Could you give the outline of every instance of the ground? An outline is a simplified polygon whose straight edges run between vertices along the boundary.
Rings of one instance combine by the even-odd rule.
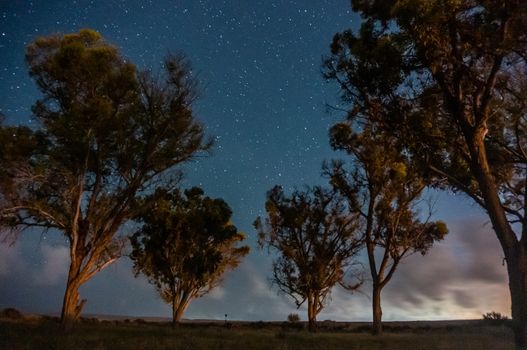
[[[197,349],[201,350],[272,349],[288,350],[305,349],[313,350],[346,349],[384,349],[397,350],[401,349],[452,350],[498,350],[513,349],[512,333],[506,325],[477,321],[451,321],[435,322],[387,323],[385,335],[375,337],[369,334],[369,327],[366,323],[320,322],[320,332],[314,334],[308,333],[303,324],[293,324],[285,322],[235,322],[231,323],[215,322],[185,322],[173,331],[167,322],[148,322],[143,319],[111,321],[92,318],[83,319],[71,334],[62,334],[57,318],[14,314],[9,317],[0,317],[0,349],[18,350],[33,349],[125,350],[154,349]]]

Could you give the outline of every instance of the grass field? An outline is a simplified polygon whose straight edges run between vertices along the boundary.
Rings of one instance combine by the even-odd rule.
[[[144,322],[107,322],[91,321],[80,323],[71,334],[62,334],[56,320],[48,319],[18,320],[0,319],[0,349],[11,350],[35,349],[42,350],[54,349],[103,350],[189,349],[205,350],[270,349],[290,350],[297,349],[322,350],[328,349],[385,349],[396,350],[403,349],[450,350],[454,349],[471,350],[498,350],[513,349],[512,333],[506,326],[491,326],[476,322],[466,325],[410,326],[391,326],[383,336],[374,337],[367,333],[365,326],[359,327],[348,324],[333,323],[333,327],[324,327],[319,333],[311,334],[301,329],[294,329],[278,323],[236,323],[226,327],[220,324],[184,324],[174,331],[168,324]]]

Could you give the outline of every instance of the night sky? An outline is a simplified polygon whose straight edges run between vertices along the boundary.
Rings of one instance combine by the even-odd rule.
[[[292,300],[277,294],[268,281],[272,258],[258,249],[252,223],[258,215],[263,215],[265,192],[278,183],[289,190],[294,186],[322,184],[320,167],[324,159],[345,157],[330,150],[327,133],[329,126],[341,119],[344,113],[328,113],[327,105],[338,106],[338,88],[332,83],[325,82],[320,73],[322,57],[328,53],[332,36],[338,31],[358,27],[361,18],[351,12],[349,0],[269,1],[242,0],[236,1],[203,0],[111,1],[44,1],[0,0],[0,111],[8,117],[8,123],[32,124],[30,107],[40,95],[28,75],[24,59],[24,47],[37,37],[57,32],[68,33],[84,28],[94,28],[140,68],[160,70],[162,58],[168,53],[182,51],[190,58],[201,85],[201,99],[195,104],[195,112],[215,141],[212,154],[185,166],[186,176],[183,186],[201,185],[207,195],[224,198],[234,211],[233,222],[247,235],[252,251],[240,267],[226,276],[223,286],[191,304],[185,316],[189,318],[223,319],[226,313],[230,319],[251,320],[285,320],[289,313],[296,312],[305,320],[304,310],[296,311]],[[406,260],[383,293],[384,320],[478,318],[485,312],[494,310],[510,315],[506,273],[498,243],[483,212],[463,196],[441,193],[430,193],[436,202],[436,218],[448,222],[451,234],[425,257],[415,255]],[[0,308],[14,307],[27,312],[51,313],[60,311],[69,257],[65,242],[59,233],[25,232],[12,247],[0,243]],[[81,288],[81,295],[89,300],[83,312],[88,313],[139,316],[170,316],[170,307],[162,302],[144,278],[134,278],[129,260],[124,258],[102,272]],[[319,320],[370,320],[369,285],[360,293],[351,294],[336,288],[327,307],[319,316]]]

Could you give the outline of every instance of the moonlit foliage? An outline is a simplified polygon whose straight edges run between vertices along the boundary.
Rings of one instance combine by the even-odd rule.
[[[44,231],[55,230],[64,234],[69,246],[70,263],[61,317],[63,328],[69,328],[80,315],[86,299],[80,299],[79,287],[120,257],[124,225],[135,216],[137,195],[161,186],[172,187],[181,175],[176,166],[191,159],[195,154],[208,149],[211,143],[205,139],[202,125],[196,121],[192,110],[195,88],[187,63],[182,56],[170,56],[166,59],[164,80],[155,79],[147,72],[138,73],[135,66],[123,58],[116,48],[104,41],[98,32],[85,29],[76,33],[64,35],[52,35],[38,38],[27,47],[26,58],[30,73],[42,94],[33,107],[34,117],[39,121],[39,130],[33,131],[26,127],[10,127],[0,132],[5,136],[2,148],[13,149],[13,155],[2,155],[4,168],[0,174],[0,228],[15,231],[30,229]]]
[[[244,256],[248,254],[250,247],[238,245],[246,238],[230,221],[232,213],[225,200],[206,197],[200,188],[194,187],[181,193],[177,191],[159,190],[142,200],[140,212],[136,218],[142,225],[141,229],[131,236],[132,250],[130,257],[133,261],[135,274],[144,274],[155,287],[162,299],[172,306],[173,326],[179,323],[185,311],[193,299],[204,296],[220,284],[226,272],[238,266]]]
[[[350,290],[356,290],[362,283],[348,283],[345,278],[360,279],[360,275],[353,268],[357,263],[356,258],[361,246],[361,241],[357,234],[358,222],[356,213],[350,212],[341,197],[335,192],[319,187],[303,191],[295,190],[290,197],[286,195],[281,187],[276,186],[267,193],[266,207],[267,215],[265,219],[257,218],[254,225],[258,232],[260,245],[279,255],[274,259],[272,282],[284,293],[292,297],[298,307],[307,302],[309,330],[316,331],[316,317],[324,308],[334,286],[338,284]]]

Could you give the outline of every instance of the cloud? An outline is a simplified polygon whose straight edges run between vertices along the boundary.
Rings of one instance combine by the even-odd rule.
[[[267,267],[270,266],[270,261],[265,261],[265,265],[254,265],[255,260],[247,259],[234,271],[228,273],[221,288],[222,288],[221,297],[208,295],[196,300],[191,304],[187,313],[186,317],[190,318],[223,319],[224,314],[228,314],[230,319],[237,319],[258,321],[259,320],[285,320],[288,314],[297,310],[292,300],[283,295],[279,295],[268,280],[267,275]]]
[[[477,307],[477,302],[472,293],[462,289],[457,289],[459,290],[454,290],[451,292],[456,305],[460,306],[464,308],[473,308]]]
[[[503,253],[500,247],[499,242],[491,226],[473,222],[456,224],[458,242],[462,251],[465,251],[466,257],[466,267],[464,271],[471,279],[491,284],[502,284],[507,283],[506,269],[503,263]]]
[[[88,300],[86,305],[85,312],[89,314],[110,314],[115,315],[147,317],[154,316],[170,316],[170,307],[159,297],[154,286],[142,275],[134,277],[131,260],[123,257],[100,272],[82,286],[80,290],[82,297]]]
[[[226,291],[224,287],[222,286],[217,286],[217,287],[212,290],[212,291],[208,293],[207,297],[213,299],[217,300],[221,300],[225,297],[226,293]]]
[[[443,242],[439,242],[426,256],[415,254],[404,261],[383,293],[384,320],[480,318],[482,313],[493,310],[508,314],[509,302],[506,268],[502,265],[501,250],[492,228],[484,224],[484,220],[478,217],[467,221],[455,221],[450,224],[450,234]],[[259,259],[252,256],[235,271],[228,274],[220,292],[202,298],[192,303],[186,316],[190,318],[222,318],[224,313],[230,314],[228,318],[250,320],[284,320],[289,313],[298,313],[302,319],[306,319],[305,305],[298,310],[290,297],[277,293],[276,289],[269,282],[271,259]],[[360,292],[350,293],[337,286],[333,289],[331,297],[317,319],[371,321],[371,284],[366,283]]]
[[[45,285],[49,286],[64,282],[67,276],[70,260],[68,248],[63,246],[53,246],[45,244],[41,247],[40,251],[43,263],[39,270],[34,275],[34,283],[37,285]]]
[[[424,309],[434,313],[439,317],[449,312],[458,312],[475,317],[481,314],[483,307],[498,307],[500,312],[506,312],[508,307],[507,278],[506,267],[502,265],[502,254],[499,244],[491,227],[475,220],[453,221],[449,226],[450,232],[444,242],[439,242],[426,256],[414,255],[406,259],[401,265],[394,278],[385,289],[384,296],[385,304],[402,310],[411,315],[415,312]],[[488,302],[489,294],[498,295],[498,301],[492,305]],[[432,306],[443,310],[431,311]]]
[[[21,257],[20,250],[19,246],[15,244],[11,245],[7,243],[0,243],[0,277],[5,277],[16,274],[25,269],[25,265],[24,261]]]
[[[43,245],[39,236],[22,235],[13,246],[4,245],[0,244],[0,308],[9,307],[15,307],[26,312],[47,313],[59,311],[63,295],[65,279],[59,280],[55,269],[57,264],[54,258],[54,247],[45,244]]]
[[[416,254],[405,260],[383,292],[383,320],[478,318],[484,313],[493,310],[510,315],[510,301],[508,292],[506,267],[502,265],[502,251],[490,225],[484,225],[485,217],[480,217],[455,221],[449,220],[450,233],[444,241],[439,243],[425,256]],[[32,312],[59,312],[61,303],[69,260],[67,247],[60,245],[60,239],[52,244],[40,242],[38,235],[18,240],[14,246],[0,245],[0,307],[14,306]],[[223,319],[226,313],[229,319],[250,320],[285,320],[289,313],[297,313],[305,321],[307,312],[304,305],[298,310],[290,297],[278,293],[268,280],[271,275],[271,256],[254,252],[235,270],[227,273],[221,286],[209,294],[192,302],[184,317],[198,319]],[[143,276],[133,277],[131,260],[124,258],[111,265],[81,287],[81,297],[89,299],[85,309],[85,313],[112,314],[135,316],[159,316],[170,317],[170,307],[160,299],[152,285]],[[371,285],[365,284],[361,292],[351,294],[338,287],[334,288],[330,299],[319,316],[318,320],[371,321]]]
[[[369,295],[369,289],[365,288],[358,292],[356,291],[352,293],[338,286],[335,286],[332,291],[330,298],[326,301],[326,305],[317,318],[319,320],[330,320],[353,321],[366,321],[371,319],[371,299]],[[302,308],[304,315],[300,315],[303,319],[307,319],[307,309]]]

